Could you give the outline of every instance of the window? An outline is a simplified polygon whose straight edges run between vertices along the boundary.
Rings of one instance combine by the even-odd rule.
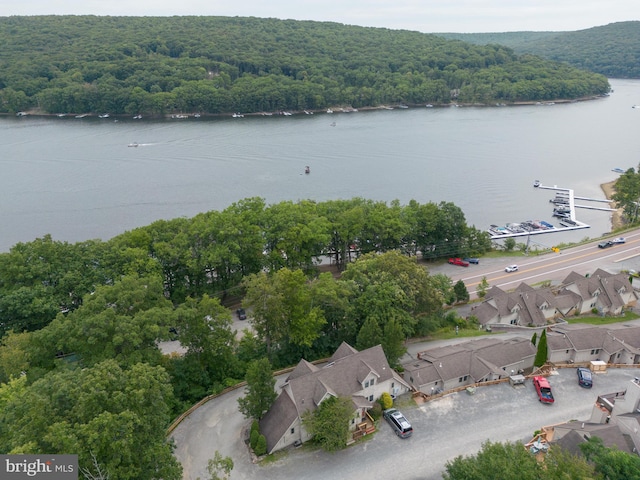
[[[391,388],[393,389],[395,387],[395,383],[393,382],[392,381]]]
[[[600,351],[600,349],[592,349],[591,351],[591,355],[595,355],[599,353]]]
[[[364,383],[364,387],[367,388],[369,387],[369,382],[368,380]]]
[[[294,434],[295,432],[295,428],[291,428],[290,431],[291,434]]]
[[[468,379],[468,375],[466,375],[464,376],[459,378],[459,381],[460,383],[467,380]]]
[[[373,394],[372,396],[371,394],[368,398],[368,400],[372,402],[374,398]]]
[[[375,383],[375,378],[373,379],[371,379],[370,384],[372,387]]]

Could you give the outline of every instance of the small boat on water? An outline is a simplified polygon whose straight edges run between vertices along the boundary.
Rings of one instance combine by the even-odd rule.
[[[305,174],[310,174],[310,168],[309,166],[305,166]]]
[[[75,118],[80,119],[84,118],[88,116],[88,114],[78,114],[80,115],[76,115]]]
[[[142,119],[142,115],[140,114],[136,115],[132,118],[135,119]]]
[[[334,113],[332,109],[330,108],[328,108],[326,113],[330,114]]]
[[[103,113],[105,114],[101,114],[97,117],[104,119],[105,118],[109,118],[110,116],[110,114],[108,113]]]
[[[622,168],[616,167],[617,168],[613,168],[612,171],[616,173],[625,173],[625,172]]]
[[[535,180],[533,184],[533,187],[537,188],[538,187],[542,184],[541,183],[539,180]]]
[[[136,142],[135,142],[128,144],[128,147],[137,147],[140,145]]]
[[[244,115],[236,112],[237,113],[233,113],[232,116],[234,118],[244,118]]]

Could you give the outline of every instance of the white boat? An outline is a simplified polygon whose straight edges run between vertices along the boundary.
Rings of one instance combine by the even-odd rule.
[[[20,117],[25,116],[27,116],[27,113],[23,111],[20,111],[16,113],[16,116]]]
[[[81,119],[86,117],[89,115],[87,114],[79,114],[81,115],[76,115],[75,118]]]
[[[233,113],[232,116],[234,118],[244,118],[244,115],[236,112],[237,113]]]
[[[304,113],[307,115],[313,115],[313,112],[312,111],[304,110]]]
[[[142,119],[142,115],[140,114],[138,114],[134,116],[133,119]]]
[[[426,108],[433,108],[433,105],[431,104],[426,104]]]
[[[136,142],[135,142],[128,144],[128,147],[137,147],[140,145]]]
[[[617,168],[613,168],[612,171],[616,173],[625,173],[625,172],[622,168],[616,167]]]
[[[281,113],[285,116],[290,116],[293,114],[290,112],[284,111]]]
[[[175,114],[171,116],[171,118],[176,119],[184,119],[188,118],[188,116],[183,114]]]
[[[334,113],[332,109],[330,108],[328,108],[326,113],[330,114]]]
[[[99,115],[99,118],[109,118],[110,116],[110,114],[108,113],[103,114]]]

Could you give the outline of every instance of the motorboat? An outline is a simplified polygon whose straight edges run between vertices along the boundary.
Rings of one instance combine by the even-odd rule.
[[[537,188],[538,187],[542,184],[541,183],[539,180],[535,180],[533,184],[533,187]]]
[[[310,174],[310,168],[309,166],[305,166],[305,174]]]
[[[137,147],[140,145],[136,142],[135,142],[128,144],[128,147]]]
[[[109,118],[110,116],[110,114],[108,113],[103,113],[105,114],[101,114],[100,113],[99,118],[105,119],[103,118]]]

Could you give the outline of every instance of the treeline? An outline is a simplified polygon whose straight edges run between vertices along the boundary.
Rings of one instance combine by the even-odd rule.
[[[444,38],[455,39],[479,45],[497,44],[507,46],[519,54],[531,54],[552,60],[566,63],[578,68],[592,71],[613,78],[640,78],[640,20],[614,23],[573,32],[520,32],[461,34],[456,33],[436,34]]]
[[[427,257],[485,251],[491,246],[487,234],[466,225],[462,212],[452,204],[387,204],[359,199],[324,202],[284,202],[268,206],[257,197],[235,204],[221,212],[211,212],[187,219],[156,222],[104,242],[96,240],[72,244],[54,241],[49,237],[18,244],[0,257],[0,453],[78,453],[80,466],[96,478],[147,479],[180,479],[181,469],[165,436],[169,421],[201,398],[242,381],[251,362],[266,357],[277,368],[330,355],[343,340],[361,349],[381,344],[392,366],[402,357],[406,338],[427,334],[444,325],[463,325],[463,321],[442,309],[445,303],[468,298],[468,292],[443,275],[431,275],[415,258],[420,252]],[[235,338],[230,309],[220,300],[233,289],[242,294],[255,333]],[[320,255],[332,257],[344,270],[340,278],[317,269],[314,262]],[[158,341],[177,339],[185,350],[183,355],[162,355]]]
[[[396,201],[389,203],[358,198],[348,200],[283,202],[267,205],[261,198],[249,198],[234,204],[222,211],[211,211],[194,217],[160,221],[122,234],[106,242],[94,240],[72,244],[52,240],[49,236],[29,242],[16,244],[8,253],[0,254],[0,335],[10,330],[31,331],[44,327],[61,311],[72,311],[82,305],[83,298],[100,285],[111,285],[123,275],[159,275],[162,280],[164,296],[179,305],[189,297],[199,298],[206,294],[223,300],[228,296],[238,296],[245,276],[265,271],[275,272],[284,267],[311,275],[317,273],[319,262],[331,263],[341,271],[357,257],[369,253],[380,253],[397,250],[409,256],[430,259],[479,254],[491,249],[489,234],[467,225],[463,212],[450,202],[420,204],[414,201],[404,206]]]
[[[510,102],[567,99],[603,94],[609,91],[608,81],[602,76],[527,55],[519,57],[510,49],[499,45],[479,46],[416,32],[349,26],[334,23],[234,17],[170,17],[19,16],[0,18],[0,112],[11,113],[28,110],[51,113],[167,114],[177,112],[217,113],[317,109],[341,105],[360,107],[399,103],[412,104],[446,104],[454,100],[466,103]]]

